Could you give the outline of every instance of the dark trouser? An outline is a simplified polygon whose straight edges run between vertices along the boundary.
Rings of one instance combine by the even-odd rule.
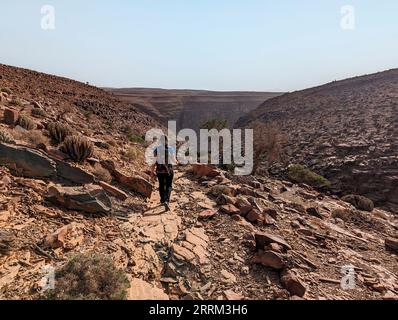
[[[158,173],[157,175],[159,183],[159,189],[161,201],[162,205],[163,204],[167,202],[170,202],[170,198],[172,190],[172,187],[174,175],[172,172],[171,174],[165,173]]]

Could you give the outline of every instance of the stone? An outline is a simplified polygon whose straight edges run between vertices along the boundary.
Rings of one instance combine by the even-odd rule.
[[[102,188],[108,193],[113,196],[123,201],[127,199],[128,197],[127,193],[121,190],[116,187],[109,184],[103,181],[100,181],[99,183]]]
[[[173,254],[177,259],[181,261],[192,262],[195,260],[195,254],[189,250],[188,249],[176,244],[173,244],[172,249]]]
[[[117,181],[122,184],[126,186],[128,189],[141,195],[147,198],[150,198],[152,194],[153,190],[153,186],[150,182],[150,180],[137,175],[131,176],[127,176],[115,169],[112,173]]]
[[[0,254],[3,255],[7,254],[11,249],[13,244],[14,239],[14,235],[9,231],[1,229],[0,230]]]
[[[269,215],[271,217],[275,220],[278,218],[278,214],[277,210],[276,210],[272,208],[266,208],[263,210],[263,214]]]
[[[240,210],[233,205],[232,204],[228,204],[220,207],[220,212],[224,213],[225,214],[232,215],[239,214],[240,212]]]
[[[201,211],[203,212],[199,213],[198,218],[203,220],[208,219],[210,219],[214,217],[217,213],[217,211],[213,209],[208,209],[210,210]]]
[[[168,295],[161,289],[155,287],[149,283],[137,278],[135,278],[130,281],[130,287],[128,295],[128,300],[140,300],[138,301],[149,300],[151,301],[156,300],[169,300]]]
[[[386,248],[395,252],[398,253],[398,239],[390,238],[385,240],[385,244]]]
[[[58,160],[54,160],[56,163],[56,169],[58,178],[64,179],[69,181],[75,184],[82,185],[89,184],[93,183],[95,179],[94,175],[85,171],[84,170],[77,167],[74,167],[68,163]]]
[[[54,161],[39,151],[22,146],[0,144],[0,165],[5,166],[14,171],[19,175],[29,178],[52,178],[56,176],[56,166]]]
[[[200,178],[205,177],[212,178],[216,177],[220,175],[220,172],[213,166],[206,164],[193,164],[191,170],[193,174],[194,174],[196,178]]]
[[[219,205],[235,204],[235,199],[232,197],[223,194],[219,196],[218,196],[216,200],[216,204]]]
[[[111,201],[101,186],[93,185],[87,185],[80,187],[63,187],[60,185],[51,185],[48,191],[48,199],[53,202],[59,204],[68,209],[73,210],[82,211],[88,213],[110,213],[112,206]]]
[[[222,185],[218,185],[214,186],[210,189],[209,194],[215,197],[220,197],[218,196],[225,195],[230,197],[234,197],[236,195],[236,191],[233,187]]]
[[[281,274],[281,280],[280,280],[282,285],[290,294],[292,296],[304,297],[305,293],[306,293],[307,289],[304,283],[300,280],[296,274],[289,270],[286,271]]]
[[[306,209],[306,212],[310,215],[318,218],[323,219],[323,217],[319,211],[319,209],[315,207],[310,207]]]
[[[236,282],[237,280],[235,276],[235,275],[224,269],[220,272],[223,278],[223,280],[225,283],[232,284]]]
[[[60,248],[65,246],[65,238],[69,231],[73,230],[73,225],[67,225],[57,230],[53,233],[47,236],[44,240],[43,246],[47,249],[55,249]]]
[[[16,123],[19,117],[19,113],[18,110],[11,108],[5,108],[4,111],[4,123],[8,125],[14,126]]]
[[[230,301],[239,301],[244,299],[244,296],[235,292],[232,290],[226,290],[223,292],[226,299]]]
[[[42,110],[44,109],[42,105],[37,101],[32,101],[32,103],[31,103],[34,108],[38,109],[42,109]]]
[[[271,243],[276,243],[280,245],[286,250],[290,250],[291,246],[281,237],[269,232],[263,232],[259,231],[255,233],[255,238],[258,249],[262,249],[267,245]]]
[[[272,268],[278,270],[280,270],[286,267],[285,258],[282,254],[272,251],[264,251],[260,250],[260,251],[255,254],[255,255],[252,259],[252,263],[261,264],[264,266]]]
[[[246,216],[246,219],[251,222],[254,223],[261,223],[261,222],[263,219],[263,217],[261,213],[257,210],[256,209],[252,209]]]

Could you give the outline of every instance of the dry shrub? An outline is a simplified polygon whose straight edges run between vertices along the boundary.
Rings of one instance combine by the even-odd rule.
[[[67,125],[65,125],[59,122],[53,122],[55,123],[50,123],[47,125],[47,129],[51,138],[56,142],[59,143],[64,142],[65,138],[73,134],[73,130]]]
[[[69,156],[73,160],[76,162],[82,162],[93,156],[94,151],[94,147],[93,143],[84,137],[80,136],[68,136],[65,140],[60,148],[60,150]]]
[[[3,92],[9,95],[13,94],[12,93],[12,90],[8,88],[2,88],[1,87],[0,92]]]
[[[0,143],[12,144],[15,143],[13,136],[8,132],[4,130],[0,129]]]
[[[342,198],[342,200],[349,203],[353,205],[356,209],[365,211],[372,212],[374,208],[374,204],[373,201],[363,196],[357,195],[347,195]]]
[[[33,130],[37,127],[34,121],[29,117],[24,115],[20,115],[17,121],[17,125],[18,125],[26,130]]]
[[[259,167],[261,163],[265,161],[269,165],[281,159],[283,151],[283,145],[286,139],[276,124],[270,123],[265,123],[258,121],[256,121],[253,126],[254,135],[253,148],[253,174],[255,174]]]
[[[125,300],[127,297],[127,290],[130,286],[127,276],[123,271],[117,268],[112,260],[108,257],[92,253],[86,254],[79,254],[69,260],[60,270],[56,270],[55,289],[50,291],[46,298],[54,300]]]
[[[94,170],[93,173],[98,180],[103,181],[108,183],[112,181],[112,176],[108,170],[103,167],[99,164],[95,164]]]
[[[38,117],[39,118],[43,118],[47,117],[47,114],[45,110],[38,108],[33,108],[31,112],[32,116]]]
[[[46,145],[48,144],[48,140],[47,137],[44,136],[41,131],[37,130],[33,130],[35,131],[31,131],[25,136],[27,137],[27,141],[32,145],[36,147],[36,146],[41,145]]]

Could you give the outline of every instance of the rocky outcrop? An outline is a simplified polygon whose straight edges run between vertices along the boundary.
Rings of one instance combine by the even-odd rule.
[[[25,177],[36,178],[54,178],[56,175],[56,164],[53,160],[46,156],[42,153],[36,150],[21,146],[2,144],[0,142],[0,164],[14,170],[19,174]]]
[[[59,204],[68,209],[73,210],[82,211],[88,213],[108,213],[112,210],[112,205],[111,201],[104,191],[100,186],[92,185],[88,185],[81,187],[65,187],[58,185],[54,185],[49,188],[48,193],[48,199],[53,202]]]
[[[47,178],[57,180],[65,180],[70,183],[80,185],[93,183],[95,179],[93,175],[77,167],[74,167],[68,163],[55,159],[38,150],[22,146],[3,144],[0,143],[0,165],[6,166],[17,174],[24,177],[31,178]]]

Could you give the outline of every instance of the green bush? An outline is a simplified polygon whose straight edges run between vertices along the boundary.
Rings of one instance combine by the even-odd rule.
[[[18,125],[23,128],[27,130],[32,130],[36,129],[36,125],[34,121],[29,117],[24,115],[20,115],[17,121],[17,125]]]
[[[93,156],[94,151],[94,147],[91,141],[81,136],[68,136],[63,143],[60,150],[69,156],[73,160],[77,162],[82,162],[89,158]]]
[[[373,201],[363,196],[357,195],[347,195],[342,198],[342,200],[349,203],[353,205],[356,209],[365,211],[372,212],[374,208],[374,204]]]
[[[55,284],[55,288],[46,295],[46,299],[57,300],[125,300],[127,297],[127,290],[130,286],[127,276],[122,270],[117,269],[113,261],[108,257],[92,253],[87,254],[79,254],[70,259],[60,270],[56,270]]]
[[[289,179],[296,183],[304,183],[317,188],[324,187],[330,187],[330,183],[327,179],[305,167],[300,165],[292,165],[288,167],[287,176],[288,174]]]

